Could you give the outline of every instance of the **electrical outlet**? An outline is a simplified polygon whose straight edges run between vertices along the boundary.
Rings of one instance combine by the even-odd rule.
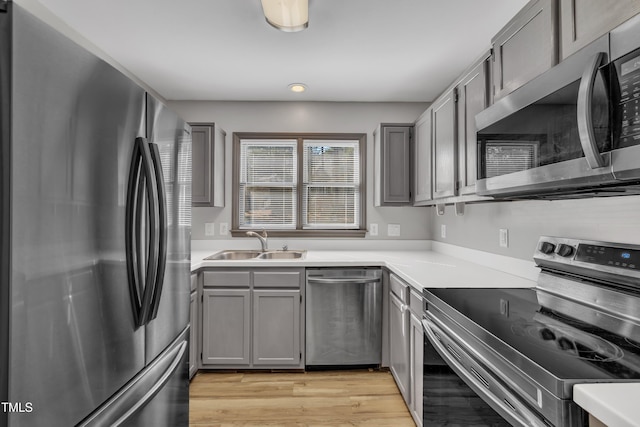
[[[376,223],[371,223],[369,227],[369,232],[370,236],[377,236],[378,234],[378,224]]]
[[[441,238],[446,238],[446,226],[445,224],[441,224]]]
[[[219,228],[220,233],[218,234],[223,235],[228,235],[229,231],[229,227],[228,223],[220,223],[220,230]]]
[[[215,223],[205,223],[205,236],[214,236],[215,232]]]
[[[387,235],[390,236],[396,237],[400,236],[401,232],[401,228],[400,224],[388,224]]]
[[[499,243],[500,247],[508,248],[509,244],[508,233],[508,229],[499,229]]]

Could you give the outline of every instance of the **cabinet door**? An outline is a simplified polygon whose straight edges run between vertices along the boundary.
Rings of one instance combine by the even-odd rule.
[[[406,305],[390,291],[389,328],[390,362],[390,370],[403,397],[408,405],[411,401],[409,355],[409,313]]]
[[[560,20],[561,56],[563,60],[594,40],[640,12],[640,0],[560,0]]]
[[[453,89],[442,95],[439,99],[435,101],[432,107],[433,111],[433,154],[434,158],[433,171],[433,199],[456,196],[456,172],[457,166],[456,151],[456,91]]]
[[[213,124],[192,124],[192,205],[198,207],[224,207],[224,156],[225,132]]]
[[[192,378],[197,371],[198,350],[198,333],[197,298],[197,292],[192,292],[190,302],[190,330],[189,363],[189,377]]]
[[[488,87],[487,76],[489,54],[466,75],[457,87],[458,99],[457,107],[458,139],[458,165],[459,195],[475,194],[475,185],[477,178],[477,136],[475,120],[475,116],[488,106]]]
[[[202,364],[245,365],[250,365],[250,334],[251,328],[250,321],[251,317],[250,308],[250,289],[204,289],[203,293],[202,318]]]
[[[496,35],[492,41],[494,53],[493,75],[494,81],[494,99],[497,100],[505,96],[535,77],[557,64],[558,57],[557,38],[557,0],[539,0],[528,4]]]
[[[413,314],[410,315],[410,360],[410,378],[412,402],[410,407],[411,414],[418,427],[422,426],[423,414],[423,356],[424,334],[421,320]]]
[[[253,290],[253,365],[299,365],[301,361],[300,318],[301,294],[299,290]]]
[[[376,193],[374,202],[376,206],[391,206],[408,205],[412,203],[412,174],[411,141],[412,125],[402,125],[382,124],[376,132],[374,142],[376,181]]]
[[[432,109],[428,108],[416,122],[414,126],[414,147],[415,151],[414,160],[414,175],[415,179],[414,186],[415,191],[414,200],[414,205],[419,205],[432,199],[431,173],[432,155]]]

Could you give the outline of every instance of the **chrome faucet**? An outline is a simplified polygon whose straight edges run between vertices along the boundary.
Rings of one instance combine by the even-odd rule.
[[[261,244],[261,248],[262,252],[263,252],[267,251],[268,247],[268,236],[266,230],[263,229],[261,234],[259,234],[253,231],[250,231],[246,232],[246,235],[251,237],[255,237],[259,239]]]

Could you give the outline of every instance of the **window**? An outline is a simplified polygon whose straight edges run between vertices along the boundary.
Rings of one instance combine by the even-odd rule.
[[[234,133],[234,166],[233,235],[244,235],[247,230],[266,229],[271,235],[280,236],[312,235],[323,236],[364,236],[365,176],[364,163],[366,134],[270,134]]]

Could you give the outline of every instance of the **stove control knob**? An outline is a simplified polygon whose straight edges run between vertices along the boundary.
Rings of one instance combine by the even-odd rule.
[[[555,251],[556,245],[552,244],[554,243],[546,242],[542,242],[539,249],[543,254],[551,254]]]
[[[574,247],[570,245],[564,244],[560,244],[556,252],[559,255],[563,257],[569,257],[573,255],[575,251]]]

